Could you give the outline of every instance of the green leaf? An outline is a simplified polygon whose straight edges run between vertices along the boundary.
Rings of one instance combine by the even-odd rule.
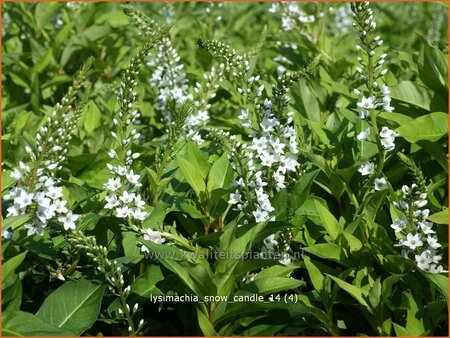
[[[438,274],[434,274],[423,272],[422,271],[422,275],[436,286],[440,293],[445,297],[446,301],[447,303],[448,301],[448,277],[443,275]]]
[[[38,3],[35,9],[35,18],[37,31],[41,30],[51,23],[51,21],[55,14],[58,10],[60,6],[60,4],[56,3]]]
[[[409,142],[414,143],[422,140],[426,140],[434,142],[437,141],[443,137],[448,134],[448,114],[440,112],[435,113],[427,114],[405,124],[396,129],[399,134]]]
[[[92,101],[89,101],[86,105],[85,109],[83,110],[85,111],[84,116],[84,123],[83,123],[85,130],[89,133],[90,133],[97,128],[101,126],[101,114],[99,109],[96,104]]]
[[[320,170],[318,169],[311,172],[304,174],[297,182],[293,188],[292,193],[291,191],[293,209],[296,210],[305,202],[309,195],[310,189],[316,177]]]
[[[419,84],[408,81],[401,81],[398,85],[391,87],[391,97],[396,100],[415,106],[428,111],[431,111],[431,106],[432,96],[427,88]]]
[[[447,208],[446,209],[429,216],[428,219],[430,221],[434,223],[441,224],[448,224],[449,218],[449,212]]]
[[[197,144],[191,141],[188,141],[187,146],[188,159],[191,164],[198,170],[204,180],[207,176],[210,169],[210,164],[209,164],[206,156],[202,153]]]
[[[11,216],[3,219],[2,225],[2,229],[4,230],[6,229],[10,229],[14,230],[16,229],[27,222],[27,221],[31,219],[31,215],[20,215],[16,216]]]
[[[427,326],[428,322],[426,312],[423,306],[420,302],[417,296],[413,296],[410,292],[404,292],[403,294],[404,300],[407,304],[408,310],[407,309],[406,326],[406,330],[414,336],[418,336],[425,335],[428,330]]]
[[[332,243],[322,243],[318,244],[315,244],[304,248],[302,249],[318,257],[326,259],[330,259],[338,261],[340,260],[341,252],[342,250],[340,246],[336,244]]]
[[[231,182],[233,178],[233,171],[229,163],[228,154],[224,153],[213,165],[210,170],[208,176],[208,180],[207,187],[208,191],[212,192],[213,190],[228,187]]]
[[[330,277],[330,278],[338,284],[338,286],[349,294],[368,310],[369,312],[373,312],[371,308],[364,298],[362,290],[358,287],[349,283],[346,282],[334,276],[326,274]]]
[[[96,19],[96,23],[102,24],[106,22],[110,25],[115,28],[128,25],[130,24],[127,16],[122,11],[116,10],[118,11],[113,11],[106,13],[102,15],[98,18]]]
[[[269,277],[257,279],[245,285],[242,289],[251,293],[264,295],[293,289],[297,288],[305,284],[305,282],[297,279],[282,277]]]
[[[3,262],[2,267],[2,284],[9,277],[14,273],[18,266],[22,263],[25,258],[27,251],[26,251],[9,259],[5,262]]]
[[[31,313],[20,311],[6,311],[2,313],[2,336],[75,336],[79,335],[64,328],[56,328],[40,319]]]
[[[411,333],[405,328],[398,324],[394,323],[392,323],[395,331],[396,336],[400,336],[411,337],[414,335]]]
[[[39,73],[43,71],[49,64],[53,59],[53,50],[54,49],[50,48],[45,53],[39,60],[36,64],[35,67],[36,72]]]
[[[291,92],[296,103],[299,108],[300,114],[305,118],[312,121],[319,122],[320,120],[320,108],[319,103],[316,97],[318,97],[312,91],[306,79],[300,79],[297,84],[293,84]]]
[[[77,335],[81,335],[85,331],[96,321],[99,314],[103,295],[106,285],[99,284],[95,284],[83,279],[82,280],[66,282],[66,283],[51,293],[44,301],[37,313],[36,316],[54,327],[61,328],[72,331]]]
[[[317,201],[315,201],[315,206],[320,218],[321,224],[326,230],[333,240],[336,240],[338,236],[342,233],[342,228],[332,214],[321,204]]]
[[[323,288],[324,277],[323,276],[321,272],[312,262],[308,256],[305,256],[304,259],[305,266],[308,272],[310,278],[313,285],[314,289],[320,292]]]
[[[447,91],[448,83],[448,70],[447,59],[440,50],[430,45],[426,40],[422,38],[422,45],[419,54],[418,64],[419,68],[419,75],[422,81],[429,87],[435,90],[442,90],[445,92]]]
[[[131,291],[137,294],[142,297],[148,298],[151,295],[160,295],[161,291],[156,287],[156,283],[164,279],[164,277],[159,266],[152,265],[147,267],[146,271],[135,280],[131,287]]]
[[[205,192],[206,186],[203,178],[200,173],[200,170],[193,165],[188,161],[178,156],[177,158],[179,165],[184,177],[189,185],[190,185],[195,192],[198,197],[200,197],[201,193]]]
[[[204,335],[204,336],[209,337],[217,336],[217,334],[214,329],[214,327],[211,323],[208,317],[203,313],[201,309],[197,307],[197,316],[199,325]]]

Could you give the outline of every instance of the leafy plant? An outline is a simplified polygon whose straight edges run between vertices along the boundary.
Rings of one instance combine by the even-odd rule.
[[[4,336],[125,335],[285,336],[314,335],[448,335],[448,156],[448,51],[445,9],[441,3],[223,3],[133,3],[3,3],[2,114],[2,328]]]

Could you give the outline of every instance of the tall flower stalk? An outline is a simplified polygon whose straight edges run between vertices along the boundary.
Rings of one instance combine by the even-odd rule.
[[[394,229],[398,239],[398,246],[402,248],[402,255],[408,258],[413,257],[419,269],[431,273],[444,273],[448,272],[439,264],[442,259],[442,255],[439,251],[441,250],[442,246],[435,235],[434,224],[428,218],[430,210],[426,208],[428,201],[428,191],[425,179],[420,169],[416,166],[414,162],[403,154],[399,153],[399,158],[410,171],[415,181],[411,186],[403,185],[400,194],[399,202],[394,202],[394,205],[402,216],[394,219],[391,228]]]
[[[145,61],[151,49],[167,35],[170,26],[165,26],[159,30],[155,31],[138,53],[131,61],[128,67],[124,73],[122,82],[119,90],[118,99],[120,110],[118,114],[118,118],[113,120],[116,130],[111,132],[116,144],[108,153],[114,163],[107,164],[111,177],[104,186],[108,193],[105,198],[107,202],[104,208],[112,210],[115,216],[126,219],[129,227],[136,232],[141,232],[135,221],[142,221],[146,218],[147,214],[145,210],[145,202],[140,193],[140,175],[134,172],[132,168],[134,160],[138,158],[140,154],[132,151],[132,145],[140,136],[132,122],[141,116],[136,108],[137,93],[135,91],[140,67]]]
[[[391,112],[395,109],[390,105],[391,101],[389,88],[384,84],[383,79],[387,72],[387,70],[384,66],[387,54],[379,52],[379,48],[383,45],[383,40],[377,35],[375,35],[376,23],[373,17],[373,12],[368,2],[359,2],[350,4],[355,22],[353,24],[354,28],[358,31],[361,45],[355,46],[360,55],[358,58],[361,67],[356,67],[356,72],[359,73],[366,86],[364,90],[355,89],[355,93],[359,96],[360,101],[357,104],[359,112],[359,118],[362,120],[369,120],[370,128],[361,132],[357,137],[359,141],[365,142],[368,138],[370,134],[373,134],[378,151],[378,161],[375,166],[373,162],[367,162],[361,165],[359,172],[364,176],[370,176],[369,182],[381,179],[387,152],[392,151],[395,147],[395,137],[398,136],[395,132],[387,127],[384,127],[380,130],[377,119],[378,115],[382,112]]]
[[[2,198],[9,203],[6,217],[18,216],[27,214],[31,216],[29,222],[25,224],[28,237],[36,234],[42,236],[46,227],[52,223],[62,224],[65,230],[74,230],[79,216],[72,213],[68,208],[67,201],[63,196],[63,191],[56,173],[63,168],[61,164],[65,161],[69,143],[72,137],[72,133],[76,126],[85,102],[86,97],[82,100],[77,97],[87,77],[88,72],[92,64],[92,59],[89,59],[78,73],[74,82],[60,102],[56,104],[54,111],[47,117],[46,122],[39,130],[36,136],[36,147],[25,146],[25,150],[31,161],[27,164],[19,161],[19,166],[11,172],[11,176],[16,182],[15,186]],[[12,233],[5,228],[4,236],[11,237]]]
[[[127,298],[130,294],[131,290],[131,286],[125,286],[125,283],[122,271],[117,262],[108,258],[108,252],[107,248],[101,245],[97,244],[96,240],[94,236],[88,236],[76,229],[69,237],[69,241],[79,250],[84,251],[90,260],[96,265],[96,269],[104,275],[109,286],[109,290],[120,299],[119,317],[127,323],[128,330],[128,334],[135,337],[143,327],[144,323],[142,318],[136,326],[132,316],[138,311],[139,304],[135,303],[132,309],[127,302]]]

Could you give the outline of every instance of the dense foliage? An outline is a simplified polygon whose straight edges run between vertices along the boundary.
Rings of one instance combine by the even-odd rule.
[[[447,6],[441,3],[134,3],[2,3],[2,335],[222,335],[448,335],[448,57]]]

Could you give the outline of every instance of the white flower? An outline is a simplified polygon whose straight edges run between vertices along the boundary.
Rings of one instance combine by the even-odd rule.
[[[432,231],[433,223],[425,221],[422,222],[419,222],[418,224],[424,234],[428,235],[429,234],[435,233],[435,231],[433,229]]]
[[[5,229],[7,230],[3,230],[2,233],[2,237],[6,239],[11,239],[13,236],[13,232],[9,229]]]
[[[228,202],[230,204],[237,204],[240,200],[242,196],[238,190],[236,190],[235,193],[231,193]]]
[[[264,118],[262,122],[260,124],[261,128],[264,132],[268,132],[273,131],[278,121],[274,118],[268,119],[269,118]]]
[[[428,272],[436,274],[441,273],[446,273],[449,271],[444,270],[442,266],[441,265],[437,266],[436,264],[431,264],[429,269]]]
[[[374,164],[370,162],[365,162],[367,163],[362,164],[358,170],[361,174],[362,176],[366,176],[372,174],[374,170]]]
[[[264,243],[267,248],[268,249],[272,251],[274,246],[278,245],[278,242],[274,239],[275,235],[273,234],[264,239]]]
[[[422,270],[428,270],[431,262],[432,262],[432,258],[431,260],[426,251],[425,251],[419,255],[415,255],[416,263],[417,261],[417,266]]]
[[[122,195],[118,198],[125,204],[127,204],[132,203],[135,197],[135,193],[129,193],[126,191],[124,191]]]
[[[360,141],[365,141],[368,137],[370,133],[370,128],[368,128],[362,131],[357,135],[357,139]]]
[[[56,200],[53,205],[55,209],[55,211],[61,214],[67,213],[68,211],[67,206],[66,208],[67,201],[63,200]]]
[[[391,228],[394,229],[395,233],[397,233],[403,231],[406,227],[406,220],[404,219],[398,219],[398,218],[393,222],[395,223],[391,224]]]
[[[144,208],[145,204],[145,202],[143,201],[141,196],[140,195],[136,195],[134,199],[134,203],[137,208]]]
[[[434,238],[430,236],[427,237],[427,242],[429,246],[433,249],[436,249],[441,247],[441,244],[438,243],[437,238]]]
[[[266,221],[269,219],[269,214],[267,211],[259,209],[256,209],[258,210],[252,212],[252,213],[254,217],[256,222],[258,223]]]
[[[279,262],[284,265],[289,265],[291,263],[291,259],[289,255],[290,254],[284,253],[283,252],[283,257]]]
[[[132,212],[132,211],[129,207],[125,206],[124,207],[118,208],[116,208],[116,216],[119,218],[125,218],[129,216]]]
[[[258,138],[254,137],[252,141],[252,145],[250,148],[254,150],[259,154],[266,150],[267,146],[267,139],[264,137]]]
[[[381,140],[380,140],[383,147],[386,151],[392,151],[395,147],[395,139],[390,137],[388,138],[381,138]]]
[[[381,93],[386,96],[390,94],[391,93],[388,87],[389,86],[383,85],[380,90],[381,90]]]
[[[31,193],[27,193],[25,190],[21,190],[20,195],[14,198],[14,203],[18,205],[19,208],[26,208],[27,206],[32,204],[33,196],[35,196]]]
[[[108,203],[105,206],[106,209],[115,209],[113,208],[119,205],[119,202],[116,195],[112,195],[110,196],[106,196],[105,199]]]
[[[379,134],[381,138],[390,138],[394,137],[394,138],[398,136],[399,134],[393,130],[389,129],[390,128],[383,126]]]
[[[15,169],[11,172],[10,177],[13,179],[17,181],[21,179],[23,175],[22,174],[18,169]]]
[[[374,104],[374,99],[375,98],[371,97],[366,98],[364,95],[361,99],[361,101],[357,103],[357,105],[359,108],[363,108],[369,110],[373,109],[375,107]]]
[[[411,233],[408,233],[406,238],[402,243],[403,245],[408,247],[412,250],[414,250],[418,247],[419,247],[423,245],[423,243],[420,238],[419,234],[412,235]]]
[[[139,185],[139,183],[140,175],[136,174],[134,174],[133,170],[130,170],[126,175],[126,177],[129,182],[134,185]]]
[[[283,148],[284,149],[286,145],[283,143],[281,143],[279,138],[274,138],[270,143],[272,147],[275,154],[282,155],[284,152]]]
[[[34,197],[34,199],[38,205],[39,206],[45,208],[51,207],[50,206],[51,202],[51,199],[47,197],[46,196],[44,192],[38,192]]]
[[[58,221],[62,223],[63,223],[64,229],[67,230],[71,229],[73,230],[76,228],[75,221],[77,221],[79,217],[79,215],[75,215],[70,210],[68,213],[62,216],[58,217]]]
[[[9,207],[8,206],[7,213],[7,217],[16,216],[20,215],[25,213],[25,209],[21,209],[18,205],[13,205]]]
[[[55,200],[61,198],[63,195],[62,187],[58,187],[50,186],[46,192],[46,195],[52,199]]]
[[[269,153],[268,152],[264,152],[260,157],[261,163],[262,166],[271,167],[272,165],[275,161],[275,157]]]
[[[28,229],[27,234],[27,236],[30,236],[36,233],[37,234],[40,236],[44,235],[43,234],[43,228],[42,224],[35,222],[31,223],[28,223],[23,226],[27,229]]]
[[[163,237],[162,237],[160,232],[158,231],[154,231],[150,229],[147,228],[145,231],[146,232],[143,236],[144,239],[147,240],[151,241],[157,244],[162,244],[167,240]]]
[[[116,173],[120,176],[125,176],[127,174],[127,170],[125,166],[117,166],[116,171]]]
[[[387,182],[385,178],[383,177],[381,178],[376,178],[374,181],[374,189],[378,191],[384,190],[387,189]]]
[[[141,221],[145,220],[148,214],[148,213],[140,209],[135,209],[132,214],[133,218],[138,219],[136,220],[141,220]]]
[[[115,191],[121,187],[122,185],[120,181],[120,178],[110,178],[106,184],[103,186],[107,189],[111,191]]]
[[[243,110],[242,110],[240,115],[237,117],[241,120],[247,120],[249,116],[249,113],[247,109]]]

